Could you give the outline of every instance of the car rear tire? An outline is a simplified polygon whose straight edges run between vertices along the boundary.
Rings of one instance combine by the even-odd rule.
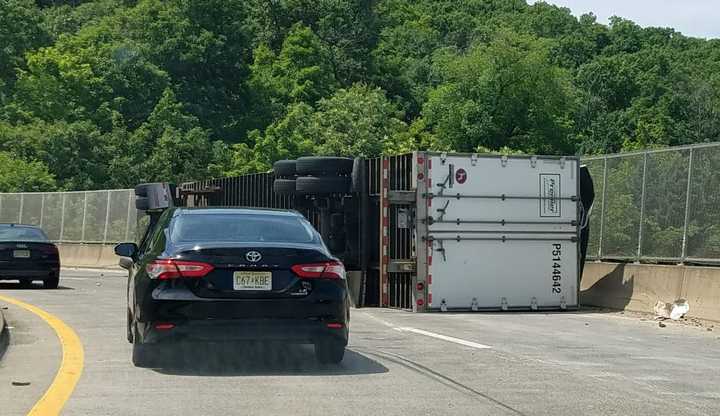
[[[161,352],[157,345],[151,344],[134,343],[133,345],[132,358],[132,362],[136,367],[147,368],[156,368],[161,366]]]
[[[296,190],[298,193],[311,194],[344,194],[348,192],[350,188],[350,181],[349,177],[318,177],[309,176],[305,177],[299,177],[296,181]]]
[[[299,175],[335,176],[336,175],[351,175],[353,168],[354,160],[349,158],[337,157],[302,157],[297,159],[296,170]]]
[[[291,194],[295,193],[296,189],[296,180],[288,179],[275,179],[273,183],[273,189],[275,193],[285,195]]]
[[[322,340],[324,341],[319,341],[314,344],[315,354],[318,361],[323,364],[338,364],[343,360],[345,352],[345,344],[339,341],[333,340]]]
[[[46,289],[57,289],[59,285],[59,275],[55,274],[55,275],[43,281],[43,287]]]
[[[279,177],[281,178],[288,177],[292,177],[296,175],[296,160],[278,160],[273,165],[273,169],[275,177]]]

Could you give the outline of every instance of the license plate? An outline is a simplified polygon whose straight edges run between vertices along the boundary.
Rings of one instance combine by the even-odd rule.
[[[13,257],[16,258],[30,258],[30,251],[28,250],[13,250]]]
[[[272,290],[272,272],[266,271],[259,272],[251,271],[237,271],[233,273],[233,289],[236,290],[263,291],[268,291]]]

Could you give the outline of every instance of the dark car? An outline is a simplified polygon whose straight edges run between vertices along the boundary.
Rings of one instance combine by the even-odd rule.
[[[34,280],[42,281],[45,288],[54,289],[58,287],[59,281],[60,263],[58,249],[48,238],[41,228],[35,226],[14,224],[0,224],[0,280],[18,280],[23,287],[30,287]]]
[[[296,212],[266,209],[214,208],[167,208],[149,229],[139,247],[133,243],[122,243],[115,247],[116,254],[125,257],[120,263],[129,270],[127,324],[127,338],[133,345],[132,359],[135,366],[154,367],[167,357],[162,354],[168,343],[219,342],[247,340],[260,341],[269,340],[293,343],[313,343],[318,360],[323,363],[339,363],[343,358],[348,339],[349,298],[344,265],[330,254],[319,235],[309,222]]]

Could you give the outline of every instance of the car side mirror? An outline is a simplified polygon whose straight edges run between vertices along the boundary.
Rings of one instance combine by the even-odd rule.
[[[119,256],[124,257],[133,258],[138,250],[138,246],[134,243],[121,243],[116,245],[114,249],[115,254]]]
[[[131,258],[127,257],[120,257],[119,262],[119,266],[127,270],[131,269],[133,265],[133,261]]]

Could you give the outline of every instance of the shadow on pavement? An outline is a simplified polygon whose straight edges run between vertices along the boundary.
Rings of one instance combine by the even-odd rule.
[[[186,376],[249,376],[272,375],[315,375],[322,376],[372,374],[386,373],[388,369],[376,361],[369,358],[348,348],[342,362],[337,365],[320,364],[315,358],[313,347],[309,345],[257,344],[229,344],[225,345],[193,343],[168,347],[168,356],[164,368],[153,369],[160,374]]]
[[[0,283],[0,290],[35,290],[37,289],[42,290],[43,288],[42,283],[38,282],[34,282],[30,287],[23,286],[19,283],[15,282],[9,282],[5,281]],[[74,288],[60,285],[57,289],[47,289],[50,290],[75,290]]]

